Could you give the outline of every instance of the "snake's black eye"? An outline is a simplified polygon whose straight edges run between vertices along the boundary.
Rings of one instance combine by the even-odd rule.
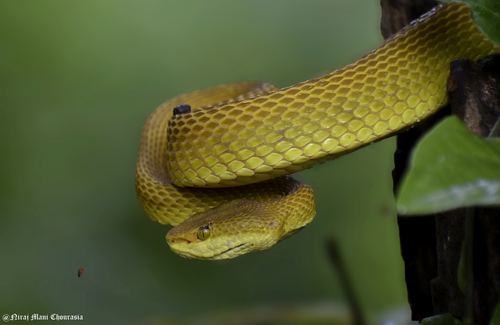
[[[210,232],[209,225],[205,225],[205,226],[200,227],[197,232],[197,237],[198,239],[203,241],[209,238],[210,236]]]
[[[191,106],[186,104],[180,104],[174,108],[173,113],[175,115],[189,113],[191,112]]]

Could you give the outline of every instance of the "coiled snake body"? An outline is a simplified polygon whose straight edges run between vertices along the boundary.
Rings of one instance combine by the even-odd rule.
[[[150,218],[164,224],[178,225],[167,234],[167,241],[174,252],[188,258],[213,259],[231,258],[250,252],[266,249],[301,229],[313,219],[315,212],[312,188],[286,175],[309,168],[318,162],[335,158],[409,127],[433,113],[447,102],[446,84],[450,61],[457,58],[480,59],[486,55],[500,51],[472,22],[469,8],[464,4],[444,3],[423,16],[356,62],[320,78],[307,81],[279,90],[268,84],[250,82],[218,86],[175,97],[158,107],[149,118],[143,129],[136,170],[136,190],[139,203]],[[181,104],[191,105],[191,112],[173,116],[172,109]]]

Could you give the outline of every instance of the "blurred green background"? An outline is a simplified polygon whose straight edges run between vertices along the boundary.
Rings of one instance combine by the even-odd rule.
[[[0,4],[1,140],[2,152],[0,222],[0,314],[81,314],[86,322],[94,324],[136,324],[164,318],[178,320],[265,306],[293,306],[323,304],[345,306],[345,299],[336,273],[326,255],[325,242],[330,236],[338,239],[345,264],[364,311],[369,315],[376,315],[406,304],[406,293],[392,190],[391,170],[394,139],[387,140],[296,175],[311,184],[316,193],[317,215],[313,223],[298,234],[269,250],[222,262],[185,260],[172,253],[163,238],[170,227],[151,222],[136,203],[134,184],[135,162],[142,126],[156,106],[178,94],[218,84],[249,80],[266,81],[282,87],[321,75],[352,62],[383,42],[379,31],[380,9],[378,0],[255,0],[251,1],[95,0],[48,0],[14,1],[1,0]],[[77,278],[77,269],[86,268],[81,278]]]

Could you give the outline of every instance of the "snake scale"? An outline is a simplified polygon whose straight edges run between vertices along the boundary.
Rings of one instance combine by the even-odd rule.
[[[450,61],[457,58],[467,58],[475,61],[489,54],[500,51],[474,24],[467,5],[455,3],[443,3],[418,19],[356,62],[320,78],[310,80],[279,90],[266,83],[247,82],[213,87],[178,96],[159,106],[151,115],[143,127],[136,169],[136,190],[139,204],[152,220],[176,226],[169,231],[166,240],[174,252],[186,258],[223,259],[269,248],[296,232],[312,221],[315,214],[313,192],[310,186],[292,178],[289,174],[309,168],[319,162],[341,156],[374,141],[393,135],[417,123],[447,103],[446,85]],[[190,105],[191,111],[173,115],[173,109],[179,105]]]

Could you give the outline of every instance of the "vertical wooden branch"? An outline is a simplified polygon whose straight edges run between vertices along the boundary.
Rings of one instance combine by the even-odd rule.
[[[412,319],[417,320],[443,313],[451,313],[455,318],[462,319],[464,310],[464,296],[458,284],[458,270],[464,239],[465,219],[465,208],[433,216],[425,216],[408,218],[398,217],[400,236],[401,252],[405,265],[405,275],[408,293],[408,299],[412,309]],[[412,147],[424,133],[445,116],[452,113],[458,115],[471,130],[482,137],[487,136],[500,116],[500,56],[494,55],[476,63],[466,60],[456,60],[451,65],[451,71],[448,87],[451,105],[444,108],[438,113],[404,134],[398,136],[398,146],[395,156],[395,168],[393,172],[394,190],[396,191],[407,164]],[[473,252],[474,256],[473,272],[474,282],[474,312],[476,324],[488,324],[495,307],[500,300],[500,209],[490,208],[476,208]],[[386,38],[437,4],[435,1],[381,0],[382,12],[381,34]]]

